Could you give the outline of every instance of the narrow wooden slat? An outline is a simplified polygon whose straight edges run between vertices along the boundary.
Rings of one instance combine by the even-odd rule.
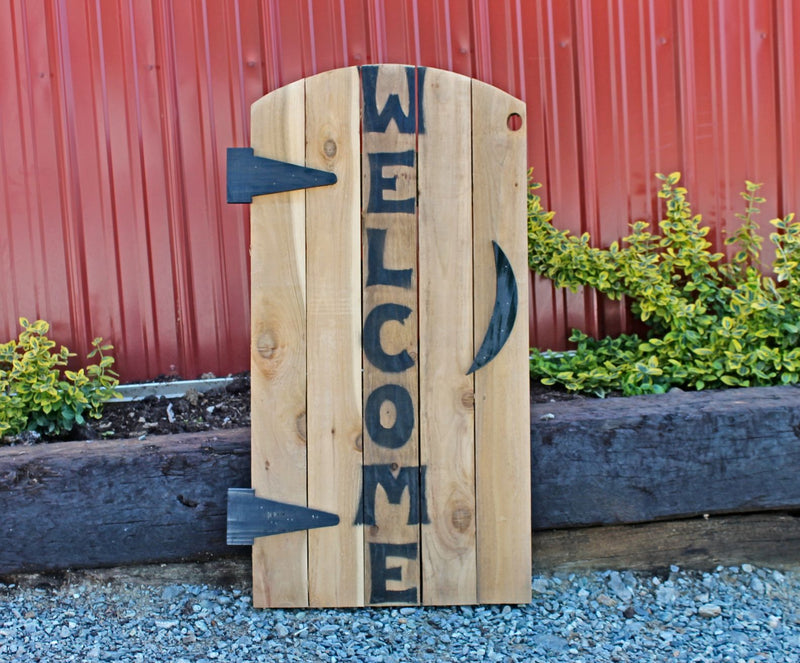
[[[509,258],[516,278],[519,302],[514,326],[510,336],[498,355],[475,373],[476,416],[476,459],[478,598],[479,603],[505,602],[528,603],[531,597],[531,536],[530,471],[530,439],[527,316],[526,153],[525,108],[522,102],[484,83],[472,81],[474,289],[475,323],[475,348],[479,347],[493,311],[497,287],[493,240],[499,245]]]
[[[251,320],[252,456],[251,482],[257,496],[306,506],[306,423],[305,208],[305,191],[296,191],[255,197],[251,206]],[[301,606],[308,603],[307,536],[306,532],[294,532],[256,540],[253,550],[253,602],[256,607]],[[302,80],[267,95],[252,105],[251,143],[256,155],[302,164],[305,158],[304,85]]]
[[[307,296],[308,506],[339,514],[340,525],[309,531],[309,605],[337,607],[363,605],[363,531],[353,523],[360,499],[362,455],[361,430],[361,251],[359,105],[360,98],[358,69],[352,68],[325,73],[306,79],[306,166],[334,172],[338,180],[335,185],[306,191]]]
[[[416,130],[400,131],[397,122],[390,122],[384,131],[373,131],[365,125],[362,137],[363,207],[365,211],[363,235],[363,314],[365,325],[371,313],[383,306],[405,307],[393,310],[395,318],[388,318],[375,335],[366,330],[363,380],[365,416],[370,396],[392,384],[408,396],[413,419],[407,441],[393,449],[377,443],[370,434],[368,425],[364,425],[364,497],[368,504],[374,499],[374,524],[367,523],[365,529],[365,600],[369,603],[414,603],[420,600],[420,524],[410,517],[412,497],[418,504],[421,496],[406,488],[398,504],[390,504],[385,489],[370,481],[370,467],[389,466],[394,477],[414,475],[419,483],[418,369],[417,302],[416,166],[415,162]],[[410,101],[407,67],[394,65],[379,66],[375,90],[367,83],[365,104],[373,103],[382,110],[389,95],[395,93],[407,115]],[[386,355],[396,355],[406,352],[414,363],[400,371],[388,372],[375,365],[366,350],[376,343]],[[388,400],[380,404],[380,425],[389,429],[397,420],[398,413]],[[386,166],[377,165],[373,156],[375,182],[371,176],[370,154],[407,155],[383,158]],[[384,555],[386,544],[404,546],[405,555],[392,555],[389,561]],[[379,270],[369,270],[370,249],[385,270],[396,270],[382,276]],[[400,578],[385,583],[385,567],[400,568]],[[384,190],[377,178],[394,179]],[[373,574],[381,578],[377,587],[372,584]],[[412,199],[410,204],[388,203]],[[411,152],[410,165],[397,165],[407,160]],[[383,566],[373,568],[372,559]],[[384,211],[399,208],[404,211]]]
[[[473,360],[472,232],[470,79],[429,68],[425,74],[424,97],[425,131],[418,136],[419,219],[421,464],[427,468],[428,508],[432,524],[422,527],[423,604],[475,603],[476,599],[476,554],[473,377],[466,374]]]

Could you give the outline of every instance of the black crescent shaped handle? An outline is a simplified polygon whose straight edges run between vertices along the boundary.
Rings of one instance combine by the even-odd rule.
[[[519,298],[516,280],[511,264],[506,255],[497,243],[493,241],[496,270],[496,296],[493,310],[486,333],[479,349],[467,374],[471,374],[494,359],[504,346],[510,335],[515,322],[518,308]]]

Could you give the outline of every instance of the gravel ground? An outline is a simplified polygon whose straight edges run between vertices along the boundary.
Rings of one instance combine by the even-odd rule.
[[[248,587],[214,587],[184,584],[149,585],[138,582],[83,580],[35,586],[0,583],[0,662],[120,661],[129,662],[281,661],[324,662],[500,661],[595,662],[615,661],[742,662],[800,662],[800,569],[779,571],[746,565],[720,568],[712,572],[683,571],[675,566],[661,576],[624,572],[597,572],[537,575],[533,579],[533,600],[530,605],[435,608],[399,608],[343,610],[252,610]]]

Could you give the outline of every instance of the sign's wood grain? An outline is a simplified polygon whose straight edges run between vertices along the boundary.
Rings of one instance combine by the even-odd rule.
[[[527,321],[527,271],[517,269],[516,276],[519,303],[515,325],[502,351],[491,361],[475,373],[476,419],[475,460],[476,464],[478,603],[512,602],[525,603],[530,602],[530,541],[531,503],[526,497],[530,492],[530,467],[522,461],[529,446],[529,376],[518,368],[526,364],[528,355]],[[522,223],[509,223],[508,219],[524,219],[526,215],[525,108],[522,102],[481,82],[472,81],[472,100],[473,181],[481,186],[473,186],[473,203],[475,342],[477,348],[492,313],[496,295],[493,241],[503,247],[513,265],[526,265],[527,251],[526,226]]]
[[[362,68],[362,93],[366,108],[362,137],[363,153],[363,321],[364,451],[363,514],[366,564],[365,599],[368,603],[415,603],[419,602],[420,573],[419,554],[421,518],[410,515],[424,497],[420,491],[418,410],[419,406],[416,177],[416,70],[412,67],[387,65]],[[393,119],[377,124],[372,109],[385,108],[392,93],[398,100]],[[397,500],[391,486],[401,487]]]
[[[257,496],[307,507],[306,484],[306,273],[305,191],[294,191],[253,198],[251,209],[251,357],[252,429],[253,440],[251,480]],[[253,603],[257,607],[305,606],[308,600],[307,532],[293,532],[256,540],[253,549],[254,582]],[[256,155],[280,159],[300,164],[305,160],[304,82],[300,81],[280,89],[254,103],[252,107],[251,142]]]
[[[360,211],[359,76],[356,67],[325,73],[306,79],[306,166],[335,172],[339,186],[310,189],[306,192],[307,317],[308,505],[340,515],[340,526],[315,529],[309,532],[309,600],[311,605],[363,606],[363,530],[352,523],[360,498],[362,457],[361,364],[360,334],[361,328],[361,218]]]
[[[476,603],[476,579],[474,408],[473,377],[466,374],[473,360],[472,174],[470,141],[455,138],[471,134],[470,79],[457,75],[430,69],[426,72],[424,90],[425,132],[418,135],[419,171],[420,384],[420,418],[421,464],[425,466],[430,522],[422,531],[423,604]]]
[[[336,606],[526,601],[530,591],[528,394],[524,299],[526,270],[524,105],[504,93],[454,73],[399,65],[373,65],[324,73],[270,94],[253,106],[253,147],[259,155],[335,174],[335,185],[253,199],[253,485],[260,497],[319,509],[340,517],[337,526],[255,541],[254,594],[256,605]],[[506,297],[496,297],[499,280],[492,242],[503,248]]]

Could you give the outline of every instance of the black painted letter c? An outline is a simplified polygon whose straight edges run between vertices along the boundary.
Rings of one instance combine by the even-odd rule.
[[[413,311],[409,307],[397,304],[387,303],[376,306],[368,315],[364,324],[363,335],[363,349],[368,360],[381,371],[387,373],[397,373],[402,372],[414,365],[414,361],[405,349],[399,353],[392,355],[386,353],[381,346],[380,339],[380,332],[384,323],[390,320],[394,320],[403,323]]]

